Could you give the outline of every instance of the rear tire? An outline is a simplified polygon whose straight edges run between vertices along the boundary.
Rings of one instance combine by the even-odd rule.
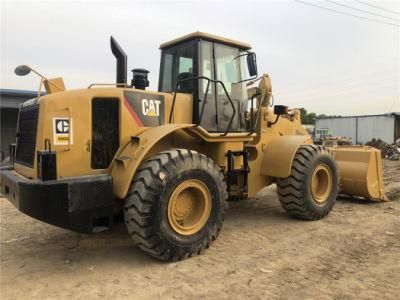
[[[332,154],[329,150],[321,146],[311,145],[301,145],[297,151],[293,160],[291,172],[290,176],[284,179],[277,179],[277,186],[279,199],[283,208],[292,216],[296,218],[308,220],[318,220],[324,218],[332,209],[335,203],[338,193],[338,182],[339,182],[336,163]]]
[[[152,256],[165,261],[175,261],[184,259],[204,252],[217,237],[222,227],[227,208],[227,193],[225,180],[219,167],[209,158],[194,151],[182,149],[175,149],[162,152],[146,161],[135,174],[125,202],[124,213],[125,224],[135,244],[142,250]]]

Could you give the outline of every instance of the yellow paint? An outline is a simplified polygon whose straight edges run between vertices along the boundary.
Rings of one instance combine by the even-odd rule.
[[[207,186],[199,180],[189,179],[179,184],[173,191],[168,204],[167,213],[168,221],[173,230],[182,235],[193,235],[203,228],[210,216],[212,204],[211,195]]]
[[[310,187],[313,198],[319,203],[323,203],[328,200],[330,193],[331,193],[333,181],[331,169],[325,164],[320,164],[315,168],[311,177]]]
[[[57,78],[53,78],[44,80],[43,83],[45,87],[47,95],[48,94],[50,94],[65,91],[65,87],[64,83],[63,78],[59,77]]]
[[[61,144],[62,143],[68,144],[69,140],[69,137],[67,136],[63,136],[60,135],[56,136],[56,138],[57,142]]]
[[[384,192],[384,187],[382,169],[381,155],[380,150],[366,146],[338,146],[336,147],[329,148],[334,154],[337,162],[340,176],[340,182],[343,194],[353,195],[365,197],[371,199],[388,200]]]
[[[222,37],[206,33],[197,31],[190,34],[186,35],[165,43],[161,44],[159,48],[161,49],[166,48],[185,41],[188,40],[196,38],[200,39],[204,39],[218,42],[242,49],[243,50],[248,50],[252,48],[249,44]]]
[[[157,117],[157,115],[155,111],[154,110],[150,110],[147,114],[147,116],[156,117]]]
[[[269,176],[281,178],[285,178],[289,176],[291,172],[292,162],[295,155],[299,147],[304,144],[309,144],[312,142],[309,136],[283,135],[275,138],[270,141],[265,148],[264,156],[262,162],[263,168],[261,174]]]
[[[227,167],[226,153],[230,150],[240,151],[245,149],[250,153],[249,162],[250,171],[248,183],[248,196],[254,196],[264,187],[271,184],[278,178],[284,178],[290,175],[293,157],[300,146],[312,142],[306,130],[301,126],[300,113],[297,109],[290,110],[287,115],[281,116],[275,125],[270,126],[277,118],[270,107],[272,92],[272,85],[269,75],[264,73],[257,88],[250,87],[248,91],[250,98],[256,91],[260,91],[261,106],[253,111],[253,121],[260,109],[260,117],[254,133],[230,133],[226,135],[208,132],[202,127],[193,125],[193,98],[191,94],[177,93],[176,101],[171,124],[168,123],[173,97],[173,93],[157,93],[164,96],[164,116],[165,124],[152,128],[140,126],[125,105],[124,91],[134,91],[133,87],[109,87],[105,85],[91,85],[88,89],[70,90],[66,91],[62,79],[51,79],[51,81],[61,88],[55,89],[53,85],[48,83],[49,94],[39,99],[40,110],[37,134],[36,151],[45,149],[44,140],[54,141],[53,118],[64,118],[75,121],[69,136],[57,136],[55,140],[66,143],[62,145],[52,145],[52,150],[57,151],[57,178],[74,177],[102,173],[111,174],[113,178],[113,191],[115,196],[121,199],[125,198],[135,172],[147,158],[169,148],[178,148],[193,149],[213,159],[226,175]],[[379,151],[365,148],[350,148],[338,147],[332,149],[338,162],[343,192],[373,198],[384,199],[381,159]],[[119,99],[120,128],[119,133],[120,146],[108,169],[95,170],[91,168],[91,149],[90,145],[92,129],[91,107],[93,98],[108,98]],[[202,33],[195,33],[160,46],[166,47],[189,38],[197,37],[215,40],[245,49],[250,49],[250,45]],[[37,179],[36,158],[32,169],[15,163],[16,172],[28,178]],[[235,168],[243,167],[242,157],[236,157],[234,162]],[[152,109],[147,116],[156,116],[156,112]],[[139,90],[143,93],[154,94],[158,92]],[[137,141],[131,138],[138,137]]]

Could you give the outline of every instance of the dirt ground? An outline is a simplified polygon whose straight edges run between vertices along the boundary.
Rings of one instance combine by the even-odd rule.
[[[289,218],[281,208],[276,195],[275,187],[266,188],[257,198],[231,204],[221,236],[204,255],[176,263],[163,263],[146,256],[132,244],[122,223],[111,231],[93,235],[81,235],[48,225],[22,214],[1,197],[1,299],[69,299],[74,298],[187,299],[207,298],[220,299],[240,299],[245,298],[262,299],[399,299],[400,285],[400,162],[385,161],[385,184],[392,201],[384,203],[339,199],[330,215],[323,220],[315,222],[300,221]]]

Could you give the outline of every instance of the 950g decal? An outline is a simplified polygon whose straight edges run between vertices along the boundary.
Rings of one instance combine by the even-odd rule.
[[[73,143],[73,134],[72,123],[72,119],[59,117],[60,118],[53,118],[53,144],[56,145],[68,145],[68,144],[72,145]]]

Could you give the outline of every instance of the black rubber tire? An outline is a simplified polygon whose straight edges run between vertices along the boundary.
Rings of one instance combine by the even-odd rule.
[[[230,202],[236,202],[246,200],[248,199],[248,196],[246,195],[233,195],[235,196],[230,196],[227,201]]]
[[[134,176],[124,207],[124,220],[129,233],[138,247],[146,253],[158,259],[165,261],[177,261],[203,253],[217,237],[222,227],[228,206],[226,201],[228,197],[225,179],[220,169],[210,158],[194,151],[183,149],[170,149],[152,157],[143,164]],[[202,181],[209,189],[212,200],[210,216],[207,222],[200,231],[192,235],[182,235],[173,230],[168,221],[167,210],[169,199],[176,186],[188,179],[196,179]]]
[[[339,180],[338,175],[337,166],[332,153],[326,148],[322,146],[310,145],[301,145],[297,151],[292,164],[291,175],[284,179],[277,179],[277,188],[280,202],[282,206],[288,214],[296,218],[308,220],[318,220],[327,216],[334,206],[338,193],[338,186]],[[316,201],[312,196],[310,184],[312,175],[315,168],[320,164],[324,164],[329,167],[332,175],[332,188],[327,200],[321,203]]]

